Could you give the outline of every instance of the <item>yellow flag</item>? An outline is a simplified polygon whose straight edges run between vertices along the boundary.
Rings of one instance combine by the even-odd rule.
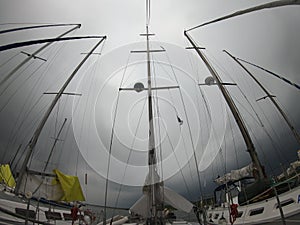
[[[3,182],[10,187],[14,188],[16,185],[14,178],[11,172],[10,167],[8,164],[5,164],[0,166],[0,182]]]
[[[64,201],[85,201],[85,198],[83,194],[79,180],[77,176],[66,175],[64,174],[60,171],[56,169],[52,171],[57,175],[57,179],[56,180],[54,179],[52,183],[54,184],[56,183],[60,183],[61,186],[64,193],[64,195],[61,200]]]

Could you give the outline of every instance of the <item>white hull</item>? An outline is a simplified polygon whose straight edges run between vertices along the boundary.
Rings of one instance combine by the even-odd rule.
[[[25,220],[20,215],[20,213],[15,213],[19,210],[26,210],[27,206],[26,202],[23,202],[22,199],[15,196],[11,196],[8,194],[2,192],[0,200],[0,224],[24,224]],[[35,218],[27,223],[30,224],[47,224],[64,225],[68,225],[72,224],[72,221],[70,215],[71,210],[67,209],[56,209],[54,210],[52,206],[49,214],[49,208],[43,206],[37,207],[31,204],[28,209],[35,213]],[[73,224],[79,224],[78,220]],[[22,215],[26,215],[25,213]],[[55,219],[52,218],[55,217]]]
[[[245,225],[262,224],[282,224],[281,220],[280,211],[277,205],[278,205],[276,197],[272,197],[263,201],[243,206],[238,206],[239,217],[236,218],[234,224],[238,225],[241,224]],[[300,186],[299,186],[289,191],[284,193],[278,196],[282,205],[282,209],[285,217],[286,224],[300,224]],[[207,210],[208,220],[214,224],[230,224],[229,216],[229,212],[228,205],[222,207],[210,208]],[[225,219],[227,223],[220,221],[222,214]]]

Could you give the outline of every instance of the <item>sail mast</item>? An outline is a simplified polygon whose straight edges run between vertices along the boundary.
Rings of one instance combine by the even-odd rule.
[[[33,58],[40,52],[46,48],[54,42],[49,42],[37,50],[32,54],[30,55],[25,59],[18,65],[8,74],[2,79],[0,83],[0,87],[15,73],[23,66]],[[60,38],[73,31],[81,27],[80,23],[73,28],[65,32],[57,37],[58,38]]]
[[[282,116],[292,132],[298,143],[300,144],[300,137],[297,131],[292,124],[285,113],[280,107],[274,98],[274,96],[270,94],[266,88],[256,79],[253,75],[238,59],[228,52],[229,51],[224,50],[224,52],[228,54],[231,58],[241,66],[247,73],[261,88],[265,93],[266,95],[266,97],[268,97],[277,109]]]
[[[79,26],[80,28],[80,24],[46,24],[44,25],[37,25],[33,26],[21,27],[10,29],[0,31],[0,34],[12,32],[15,32],[23,30],[39,29],[41,28],[52,27],[69,26],[74,26],[78,27]]]
[[[255,64],[240,58],[236,57],[237,60],[243,62],[260,69],[261,70],[262,70],[272,75],[289,84],[290,85],[291,85],[300,90],[300,85],[297,84],[289,80],[284,77],[269,70]]]
[[[23,163],[20,170],[19,179],[16,186],[15,193],[19,193],[20,186],[22,182],[21,182],[25,174],[26,168],[28,164],[30,158],[33,152],[34,147],[35,147],[42,130],[51,113],[55,106],[58,101],[69,84],[74,77],[85,62],[89,57],[96,49],[106,38],[106,36],[102,36],[101,39],[84,58],[69,77],[56,95],[41,121],[40,122],[33,135],[26,148],[26,152],[27,152]]]
[[[154,133],[153,113],[152,100],[152,96],[151,73],[151,69],[149,39],[149,28],[147,24],[146,26],[147,54],[147,67],[148,89],[148,116],[149,130],[148,157],[148,161],[150,180],[151,184],[150,185],[150,196],[149,203],[151,216],[150,221],[151,219],[151,223],[157,224],[157,211],[158,213],[157,207],[158,201],[157,203],[158,198],[157,195],[159,192],[159,187],[158,183],[156,183],[155,179],[157,171],[156,160],[155,140]]]
[[[253,7],[238,11],[228,15],[224,16],[202,24],[198,25],[187,30],[187,31],[191,31],[198,28],[214,23],[221,21],[238,16],[265,9],[280,7],[287,6],[300,5],[300,0],[277,0],[279,1],[275,1],[267,3]]]
[[[234,117],[241,132],[249,153],[254,167],[257,172],[256,179],[264,179],[265,175],[262,165],[258,157],[253,143],[251,139],[250,135],[238,110],[227,89],[222,84],[222,82],[219,76],[216,71],[210,64],[205,56],[196,45],[195,43],[187,32],[185,30],[184,34],[192,45],[195,50],[200,57],[203,61],[211,74],[216,81],[216,83],[223,95]]]

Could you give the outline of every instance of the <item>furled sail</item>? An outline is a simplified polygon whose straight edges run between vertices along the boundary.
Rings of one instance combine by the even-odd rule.
[[[10,166],[7,164],[2,164],[4,165],[0,165],[0,183],[4,182],[6,185],[12,188],[14,188],[16,185],[16,183],[11,171]]]
[[[33,174],[29,171],[26,172],[25,179],[22,179],[21,187],[20,189],[22,193],[31,195],[38,198],[44,198],[48,200],[61,201],[83,201],[85,200],[78,177],[64,174],[55,168],[53,178],[50,179],[46,177],[42,178],[39,175]]]
[[[218,184],[224,184],[230,181],[236,181],[243,178],[248,177],[253,177],[253,168],[252,164],[250,164],[242,168],[235,170],[233,170],[229,173],[228,173],[221,177],[216,178],[215,181]]]
[[[28,197],[33,196],[37,198],[43,198],[48,200],[59,201],[64,195],[64,193],[59,183],[55,184],[52,184],[52,178],[46,177],[47,178],[42,178],[41,176],[34,174],[33,174],[28,171],[27,171],[24,176],[24,180],[23,178],[20,185],[20,192],[24,194],[30,196]]]

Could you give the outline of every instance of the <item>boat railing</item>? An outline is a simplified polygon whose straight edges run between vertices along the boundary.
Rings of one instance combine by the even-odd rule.
[[[242,207],[242,205],[246,205],[254,202],[258,202],[270,197],[272,197],[275,195],[274,192],[275,187],[278,194],[279,194],[289,190],[291,190],[296,187],[299,186],[300,182],[300,174],[296,172],[295,174],[287,178],[286,178],[282,181],[276,181],[274,180],[270,187],[264,191],[250,199],[240,204]],[[218,207],[227,207],[226,202],[220,203],[221,202],[216,202],[216,200],[214,196],[206,196],[202,201],[206,207],[212,209]]]
[[[274,190],[275,192],[275,188],[278,194],[291,190],[299,185],[300,179],[300,174],[296,173],[295,175],[288,178],[283,181],[278,182],[274,182],[274,183],[270,185],[270,187],[261,193],[248,200],[240,205],[246,205],[255,202],[261,201],[267,198],[275,196]]]

